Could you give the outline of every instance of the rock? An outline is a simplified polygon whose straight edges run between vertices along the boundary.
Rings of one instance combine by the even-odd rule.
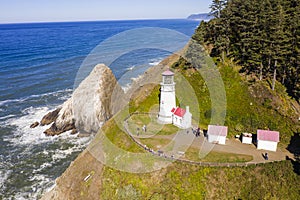
[[[42,118],[41,123],[40,121],[41,126],[48,125],[52,123],[57,119],[58,115],[58,113],[59,113],[61,109],[59,108],[54,111],[50,112]]]
[[[53,136],[58,135],[67,131],[68,131],[76,129],[75,126],[75,122],[73,121],[72,123],[68,123],[64,124],[65,125],[61,127],[57,127],[56,123],[53,123],[51,127],[45,131],[43,132],[48,136]]]
[[[38,126],[39,126],[39,122],[35,122],[29,126],[31,127],[29,128],[34,128]]]
[[[89,137],[90,135],[91,134],[83,133],[79,133],[77,137],[81,138],[85,137]]]
[[[72,129],[71,135],[77,134],[78,132],[76,128]]]
[[[91,73],[84,79],[74,91],[71,98],[64,102],[61,108],[47,114],[42,121],[45,125],[49,123],[54,122],[51,127],[44,132],[45,134],[50,136],[57,135],[67,131],[72,130],[82,133],[96,133],[103,123],[112,117],[114,113],[120,110],[120,105],[122,105],[122,97],[124,93],[122,89],[118,84],[116,79],[111,70],[103,64],[96,65]],[[118,106],[111,106],[116,103]],[[113,94],[115,94],[113,99]]]

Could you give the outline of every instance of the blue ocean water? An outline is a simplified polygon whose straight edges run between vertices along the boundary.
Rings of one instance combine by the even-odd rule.
[[[136,20],[134,21],[111,21],[89,22],[45,23],[21,24],[0,24],[0,199],[37,199],[46,191],[53,186],[56,178],[60,176],[70,163],[88,144],[89,138],[79,138],[65,134],[51,138],[44,136],[43,131],[48,127],[29,128],[30,124],[41,119],[43,115],[52,110],[71,96],[77,71],[88,54],[101,42],[121,32],[142,27],[155,27],[171,29],[182,33],[188,36],[192,35],[199,22],[190,20]],[[113,72],[119,78],[127,71],[134,71],[132,78],[143,72],[148,67],[156,64],[171,53],[153,49],[146,49],[138,52],[131,52],[131,56],[125,56],[114,63]],[[124,87],[129,83],[124,82]]]

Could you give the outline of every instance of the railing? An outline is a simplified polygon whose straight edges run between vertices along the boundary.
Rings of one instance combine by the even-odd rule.
[[[215,167],[241,167],[254,166],[265,163],[273,163],[280,162],[282,161],[278,161],[258,162],[248,162],[230,163],[225,163],[205,162],[201,162],[193,161],[185,159],[179,158],[175,158],[171,156],[168,156],[164,154],[159,153],[149,148],[144,144],[143,144],[135,138],[128,128],[128,121],[127,121],[131,116],[136,115],[157,115],[157,113],[136,112],[135,112],[133,113],[132,113],[124,119],[124,127],[126,132],[135,143],[142,148],[148,152],[155,156],[162,157],[169,160],[174,161],[196,165],[200,166]]]

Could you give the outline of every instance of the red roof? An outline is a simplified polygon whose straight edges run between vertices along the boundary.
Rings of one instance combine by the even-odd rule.
[[[279,132],[277,131],[261,130],[257,130],[257,140],[271,141],[275,142],[279,142]]]
[[[224,126],[210,125],[208,127],[208,134],[210,135],[223,136],[227,136],[228,131],[228,127]]]
[[[175,109],[174,107],[171,111],[172,113],[177,116],[182,117],[185,115],[186,111],[187,110],[178,107]]]
[[[168,70],[162,73],[163,76],[173,76],[175,74],[173,72],[168,69]]]

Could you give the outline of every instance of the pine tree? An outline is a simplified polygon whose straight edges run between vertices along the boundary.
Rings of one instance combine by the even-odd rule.
[[[256,74],[261,81],[264,77],[272,79],[272,88],[274,91],[276,81],[279,81],[287,87],[287,91],[299,101],[300,91],[299,81],[300,79],[300,70],[299,66],[300,58],[300,13],[299,0],[232,0],[228,1],[220,0],[214,0],[211,6],[211,14],[216,17],[207,23],[202,23],[196,32],[195,37],[200,43],[207,44],[214,47],[210,55],[220,57],[224,62],[225,56],[233,58],[244,67],[243,69],[248,73]]]
[[[212,5],[210,7],[211,11],[210,14],[216,18],[220,18],[221,12],[224,8],[227,2],[227,0],[213,0],[212,3]]]

